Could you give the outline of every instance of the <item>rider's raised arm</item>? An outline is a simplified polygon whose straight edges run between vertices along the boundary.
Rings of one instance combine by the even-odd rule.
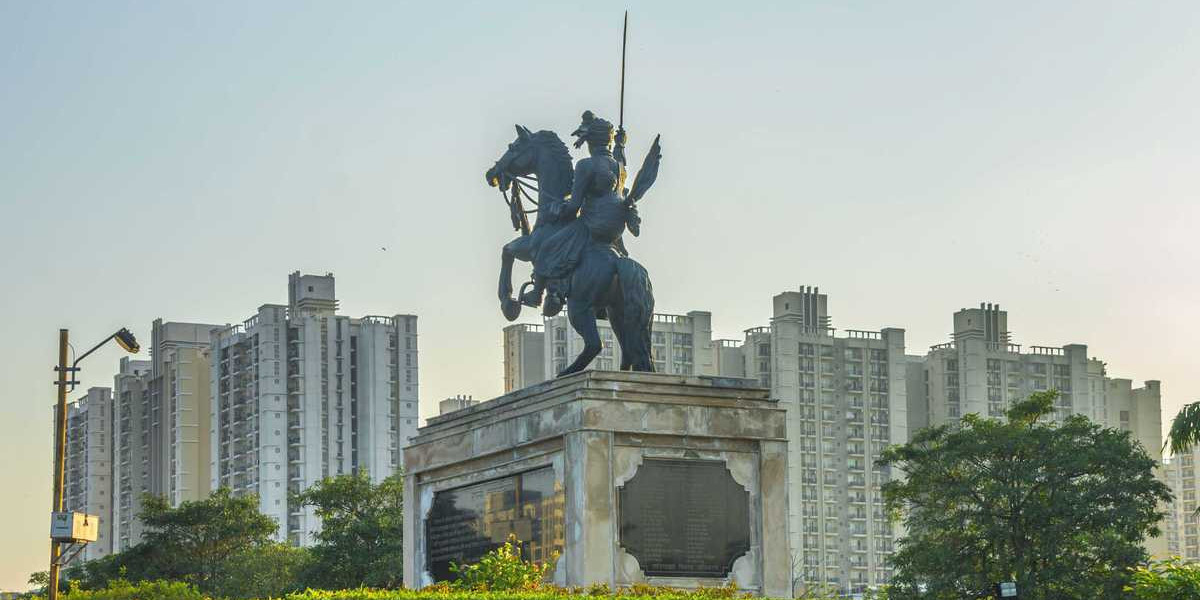
[[[625,155],[626,137],[626,131],[622,128],[615,132],[613,154],[614,158],[621,166],[623,171],[627,163]]]

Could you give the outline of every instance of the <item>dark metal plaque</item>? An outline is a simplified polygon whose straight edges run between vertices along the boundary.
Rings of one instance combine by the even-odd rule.
[[[512,476],[435,493],[431,510],[425,524],[427,568],[435,581],[446,581],[456,578],[450,570],[451,563],[462,565],[475,563],[486,553],[502,545],[511,533],[520,541],[524,559],[542,563],[562,553],[564,544],[563,491],[561,483],[557,482],[552,468],[545,468]]]
[[[749,492],[735,481],[723,462],[667,459],[646,459],[634,476],[619,489],[620,542],[627,552],[636,558],[646,576],[725,577],[731,571],[734,561],[750,549]]]

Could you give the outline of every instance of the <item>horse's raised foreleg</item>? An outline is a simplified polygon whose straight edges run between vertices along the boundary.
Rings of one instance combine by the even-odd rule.
[[[511,282],[513,264],[516,259],[527,261],[531,260],[530,251],[530,236],[523,236],[502,247],[501,262],[498,291],[502,312],[509,321],[515,320],[519,315],[521,308],[521,304],[512,298],[513,287]]]
[[[569,319],[575,331],[583,338],[584,348],[577,358],[557,376],[563,376],[584,370],[602,350],[602,344],[598,329],[593,306],[586,302],[573,299],[568,299],[568,313]]]

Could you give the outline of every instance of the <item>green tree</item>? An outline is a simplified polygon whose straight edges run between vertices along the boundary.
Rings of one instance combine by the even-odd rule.
[[[26,582],[31,586],[33,586],[32,593],[36,595],[46,595],[48,591],[49,581],[49,571],[39,571],[31,574]]]
[[[886,449],[882,460],[904,474],[883,487],[886,500],[892,514],[903,514],[907,535],[892,558],[896,571],[889,597],[956,600],[990,597],[994,583],[1015,580],[1023,600],[1120,598],[1132,569],[1146,559],[1142,538],[1158,533],[1159,505],[1171,498],[1168,488],[1154,477],[1155,461],[1125,432],[1102,428],[1080,416],[1072,416],[1059,423],[1048,421],[1057,392],[1041,392],[1011,407],[1004,422],[968,414],[957,426],[928,428],[917,433],[909,444]]]
[[[304,588],[302,577],[312,557],[306,549],[295,547],[285,543],[272,542],[236,553],[224,562],[208,583],[208,591],[215,596],[223,598],[277,598]]]
[[[364,470],[355,473],[324,479],[294,498],[299,504],[313,507],[322,521],[322,529],[314,535],[317,542],[311,549],[313,560],[306,572],[305,581],[311,588],[340,589],[364,586],[382,588],[395,588],[403,585],[403,482],[400,473],[389,477],[374,485]]]
[[[201,591],[212,591],[210,584],[229,564],[230,560],[248,551],[261,549],[271,544],[277,525],[273,519],[259,512],[257,495],[235,496],[226,488],[221,488],[203,500],[183,502],[173,509],[164,498],[148,495],[143,498],[140,517],[146,529],[140,551],[148,561],[151,572],[141,579],[166,578],[195,584]],[[131,572],[134,566],[127,562],[126,567]]]
[[[204,500],[184,502],[173,508],[163,498],[148,495],[143,498],[140,517],[145,527],[142,543],[122,552],[68,568],[65,578],[82,590],[105,590],[114,582],[124,580],[139,582],[157,580],[179,581],[196,586],[201,592],[231,597],[253,597],[261,595],[278,595],[297,588],[296,575],[305,563],[306,551],[283,547],[270,539],[277,527],[273,519],[258,512],[258,499],[253,496],[234,497],[228,489],[220,489]]]
[[[1173,420],[1168,436],[1167,444],[1172,455],[1179,455],[1187,452],[1200,443],[1200,402],[1195,402],[1184,406]]]
[[[1163,561],[1159,561],[1140,567],[1133,573],[1131,585],[1127,589],[1136,600],[1194,600],[1200,597],[1200,564],[1185,564],[1177,557]]]

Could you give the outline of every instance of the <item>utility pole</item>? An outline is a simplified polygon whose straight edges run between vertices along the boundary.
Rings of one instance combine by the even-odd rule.
[[[66,515],[64,510],[66,446],[67,440],[67,395],[77,383],[75,376],[79,371],[78,364],[109,341],[114,340],[129,353],[136,353],[141,349],[135,337],[127,328],[121,328],[75,359],[68,365],[68,330],[64,328],[59,331],[59,362],[54,369],[58,374],[57,382],[56,427],[54,481],[51,520],[51,546],[48,591],[48,600],[58,600],[58,590],[64,542],[77,545],[74,556],[78,555],[86,543],[96,541],[99,527],[99,516],[93,516],[92,527],[88,528],[88,515],[80,514]],[[83,516],[82,522],[76,521],[75,516]]]
[[[64,512],[65,465],[67,426],[67,396],[69,380],[68,374],[73,371],[68,365],[68,329],[59,329],[59,360],[56,369],[58,373],[57,386],[57,402],[54,486],[52,506],[52,513]],[[57,600],[60,574],[61,545],[59,541],[52,539],[51,544],[48,592],[48,600]]]

